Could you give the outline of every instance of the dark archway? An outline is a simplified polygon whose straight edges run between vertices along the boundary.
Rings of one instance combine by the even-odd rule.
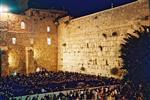
[[[120,57],[123,59],[123,69],[126,69],[128,72],[125,76],[124,78],[127,79],[132,80],[132,81],[137,83],[143,81],[143,82],[147,82],[150,81],[150,26],[142,26],[139,30],[135,30],[134,33],[138,35],[136,36],[129,34],[128,33],[128,38],[124,38],[125,42],[125,43],[121,45],[121,51],[120,49],[121,55]]]
[[[2,68],[2,50],[0,48],[0,76],[1,78]]]
[[[9,68],[8,65],[9,67],[8,60],[8,56],[7,49],[6,51],[4,47],[3,50],[1,47],[0,50],[0,77],[7,77],[5,76],[9,75]]]

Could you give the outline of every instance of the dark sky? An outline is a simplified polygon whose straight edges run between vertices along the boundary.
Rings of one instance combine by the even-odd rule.
[[[93,13],[103,10],[111,8],[111,3],[113,2],[114,7],[125,4],[135,1],[137,0],[29,0],[29,1],[27,0],[1,0],[1,2],[6,4],[11,7],[11,9],[14,13],[14,11],[17,12],[27,8],[27,6],[25,5],[27,1],[28,1],[28,8],[33,8],[50,9],[57,9],[59,10],[64,9],[72,16],[77,17],[82,16]]]

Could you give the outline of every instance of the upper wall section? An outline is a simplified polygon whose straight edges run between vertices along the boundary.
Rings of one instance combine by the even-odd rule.
[[[6,47],[8,43],[10,45],[12,44],[11,39],[12,37],[16,37],[17,39],[17,44],[19,45],[26,46],[30,46],[30,38],[47,38],[48,36],[55,35],[56,37],[54,40],[56,40],[57,43],[57,25],[55,23],[51,18],[52,17],[48,17],[42,16],[43,17],[37,16],[30,16],[22,15],[7,13],[2,13],[2,15],[0,17],[0,32],[4,34],[0,34],[2,35],[7,35],[5,36],[0,37],[3,38],[8,38],[9,40],[5,42],[7,42]],[[49,27],[50,32],[47,32],[47,27]],[[26,40],[24,41],[23,42],[21,38],[25,38]],[[23,29],[22,27],[22,22],[24,27]],[[1,41],[0,45],[2,43]],[[45,44],[47,44],[46,41]],[[34,42],[36,43],[35,40]],[[2,39],[4,40],[6,39]]]
[[[105,27],[107,28],[113,24],[117,25],[128,24],[129,24],[131,20],[132,21],[143,20],[149,16],[150,16],[150,11],[148,3],[148,0],[138,0],[140,1],[136,1],[132,3],[131,3],[118,7],[106,10],[100,12],[85,16],[74,19],[69,22],[74,22],[79,21],[77,20],[83,21],[83,20],[90,23],[100,23],[98,24],[103,26],[98,28],[104,29]],[[89,19],[90,17],[91,19],[91,20]],[[93,20],[96,19],[96,21]]]
[[[62,16],[62,14],[56,13],[55,14],[48,11],[36,10],[38,13],[39,11],[40,16],[36,15],[28,16],[30,15],[23,15],[7,13],[2,13],[0,16],[0,50],[2,46],[3,47],[7,47],[8,48],[7,53],[8,51],[8,59],[9,65],[8,69],[10,73],[16,72],[20,72],[24,71],[24,73],[29,72],[34,72],[37,66],[38,67],[42,67],[47,69],[48,70],[56,71],[57,69],[57,44],[58,38],[57,29],[58,25],[59,24],[55,23],[55,20],[58,16]],[[30,64],[28,63],[32,61],[26,61],[31,59],[28,58],[28,51],[30,51],[30,49],[34,52],[33,56],[32,64],[28,65]],[[50,45],[48,45],[47,40],[49,38]],[[30,68],[25,68],[30,66],[32,67],[31,71]],[[17,42],[13,43],[13,38]],[[32,11],[32,10],[29,12],[35,12],[34,10]],[[35,64],[35,66],[33,62],[37,63]],[[22,27],[23,24],[23,29]],[[46,30],[48,29],[49,31]],[[27,49],[30,48],[29,50]]]
[[[35,9],[32,8],[28,9],[26,12],[25,10],[25,15],[28,16],[40,16],[41,17],[42,16],[47,17],[51,17],[52,19],[61,18],[67,15],[67,12],[55,10],[49,10],[39,9]]]
[[[34,9],[30,9],[25,12],[25,15],[18,14],[6,13],[2,13],[0,16],[1,25],[4,24],[2,25],[7,24],[7,28],[6,25],[5,25],[5,29],[10,31],[11,32],[29,33],[34,32],[42,33],[47,31],[46,28],[39,28],[42,26],[38,26],[42,23],[46,25],[47,26],[43,26],[45,27],[54,23],[55,25],[52,26],[56,26],[58,24],[57,21],[60,18],[66,15],[66,12],[54,10],[48,10]],[[27,25],[25,25],[25,30],[21,29],[21,22],[23,22]],[[2,28],[1,31],[3,31]],[[44,23],[48,23],[46,24]]]

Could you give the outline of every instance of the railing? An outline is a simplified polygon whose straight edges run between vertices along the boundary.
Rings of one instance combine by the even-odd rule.
[[[84,91],[86,89],[90,90],[103,88],[110,87],[115,87],[119,85],[110,85],[108,86],[103,86],[88,88],[76,89],[61,91],[47,93],[37,94],[32,95],[28,95],[16,97],[10,97],[9,100],[15,100],[13,99],[18,100],[31,100],[35,97],[38,97],[38,100],[42,100],[40,99],[45,97],[43,96],[49,95],[49,97],[53,99],[54,93],[56,96],[60,94],[58,93],[62,93],[65,94],[70,93],[70,91],[76,92],[77,91]],[[25,98],[29,97],[28,98],[28,99]]]

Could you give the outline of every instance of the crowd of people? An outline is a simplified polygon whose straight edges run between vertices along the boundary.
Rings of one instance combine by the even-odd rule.
[[[32,73],[27,76],[22,74],[18,74],[14,76],[10,76],[3,78],[1,78],[0,85],[0,89],[1,87],[0,93],[10,97],[15,96],[29,95],[38,93],[42,93],[58,91],[66,90],[71,89],[87,87],[95,87],[99,86],[117,84],[118,81],[119,83],[119,80],[111,78],[101,77],[93,75],[81,74],[73,72],[63,72],[61,71],[57,72],[39,71],[41,72]]]
[[[32,96],[27,96],[23,99],[26,100],[149,100],[149,98],[144,97],[143,93],[143,89],[141,88],[143,88],[140,84],[138,87],[130,85],[132,84],[130,83],[126,83],[123,85],[117,85],[103,86],[95,88],[91,88],[81,89],[66,91],[62,91],[57,93],[49,94],[44,94],[43,96],[39,95],[35,95],[31,97]],[[17,99],[13,99],[11,100],[15,100]]]
[[[44,100],[52,100],[48,98],[53,98],[53,100],[57,100],[58,99],[63,100],[63,98],[70,98],[69,100],[79,99],[81,100],[85,99],[102,100],[113,100],[114,97],[114,100],[144,100],[142,99],[148,95],[144,95],[144,88],[142,84],[135,85],[131,82],[129,81],[125,81],[112,78],[102,77],[94,75],[90,75],[77,73],[73,72],[61,72],[63,71],[55,72],[41,71],[39,72],[33,73],[28,75],[28,76],[22,74],[18,74],[14,76],[9,76],[5,78],[1,78],[0,83],[0,97],[3,98],[15,97],[20,96],[37,94],[46,93],[56,92],[57,91],[73,90],[75,91],[71,91],[68,93],[64,93],[62,92],[61,91],[59,95],[52,94],[54,95],[47,95],[41,99]],[[38,96],[37,96],[30,100],[36,100],[37,100]],[[98,87],[100,88],[93,89],[89,89],[92,87]],[[75,90],[73,89],[75,89],[85,89],[81,91],[79,90]],[[100,87],[102,86],[108,86],[106,87]],[[28,98],[27,96],[26,100],[29,100]]]

